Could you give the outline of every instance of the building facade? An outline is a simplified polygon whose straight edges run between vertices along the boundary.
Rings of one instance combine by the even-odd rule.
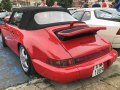
[[[11,1],[13,5],[13,7],[17,7],[28,6],[38,6],[36,5],[40,4],[41,0],[11,0]],[[75,7],[81,7],[85,1],[86,2],[87,2],[91,5],[96,1],[102,2],[102,0],[73,0],[72,6]],[[112,4],[110,3],[116,1],[114,0],[104,0],[109,4]],[[1,3],[2,0],[0,0]]]
[[[84,3],[82,2],[87,2],[89,0],[73,0],[72,6],[75,7],[82,7],[80,6]]]
[[[81,7],[81,4],[82,6],[84,2],[88,2],[89,4],[90,5],[91,5],[97,1],[99,1],[101,4],[102,0],[73,0],[73,5],[71,6],[76,7]],[[108,2],[106,3],[111,4],[113,2],[115,2],[115,0],[105,0],[105,2]]]
[[[11,0],[11,1],[13,5],[13,7],[17,7],[28,6],[38,6],[36,5],[42,1],[40,0]]]

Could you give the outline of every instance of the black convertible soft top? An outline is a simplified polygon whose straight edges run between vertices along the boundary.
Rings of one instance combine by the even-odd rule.
[[[37,12],[51,11],[63,11],[68,12],[68,10],[64,8],[61,7],[61,8],[47,7],[23,7],[19,8],[14,8],[13,11],[25,11],[34,12],[32,11]]]
[[[22,19],[20,23],[19,28],[29,30],[34,30],[43,28],[57,25],[66,24],[71,22],[64,22],[56,23],[48,24],[40,25],[36,23],[34,19],[34,15],[39,12],[54,11],[60,11],[69,13],[69,11],[68,10],[64,8],[60,8],[46,7],[23,7],[21,8],[15,8],[13,9],[13,13],[11,17],[12,17],[15,12],[23,12],[23,14]]]

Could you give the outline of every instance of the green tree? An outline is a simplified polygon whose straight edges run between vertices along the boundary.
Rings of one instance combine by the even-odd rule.
[[[1,2],[0,5],[0,11],[4,10],[3,9]]]
[[[8,10],[6,11],[11,11],[12,5],[11,1],[9,0],[2,0],[1,4],[2,4],[3,9]]]
[[[118,2],[118,0],[115,0],[116,5]]]
[[[55,0],[47,0],[46,2],[48,6],[52,6],[53,5]]]
[[[72,5],[72,1],[74,0],[47,0],[47,4],[48,6],[52,6],[54,3],[54,1],[58,1],[59,5],[65,8],[71,7]]]

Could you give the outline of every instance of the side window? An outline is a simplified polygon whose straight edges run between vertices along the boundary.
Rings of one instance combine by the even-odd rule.
[[[108,18],[112,18],[113,17],[112,13],[108,12],[110,11],[99,10],[95,10],[95,14],[97,18],[105,19]]]
[[[82,18],[82,21],[86,21],[91,19],[91,13],[87,11],[88,12],[85,12]]]
[[[19,27],[21,19],[22,19],[23,12],[15,12],[13,16],[10,20],[10,23],[9,24]]]
[[[80,12],[76,12],[72,14],[73,17],[78,20],[82,20],[81,19],[83,15],[84,11],[78,11]]]

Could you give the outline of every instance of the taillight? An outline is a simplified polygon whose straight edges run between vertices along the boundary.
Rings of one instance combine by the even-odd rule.
[[[62,68],[65,67],[69,66],[74,65],[74,60],[72,59],[61,60],[57,60],[51,59],[49,58],[47,61],[47,63],[53,66]]]
[[[120,28],[117,33],[117,35],[120,35]]]

